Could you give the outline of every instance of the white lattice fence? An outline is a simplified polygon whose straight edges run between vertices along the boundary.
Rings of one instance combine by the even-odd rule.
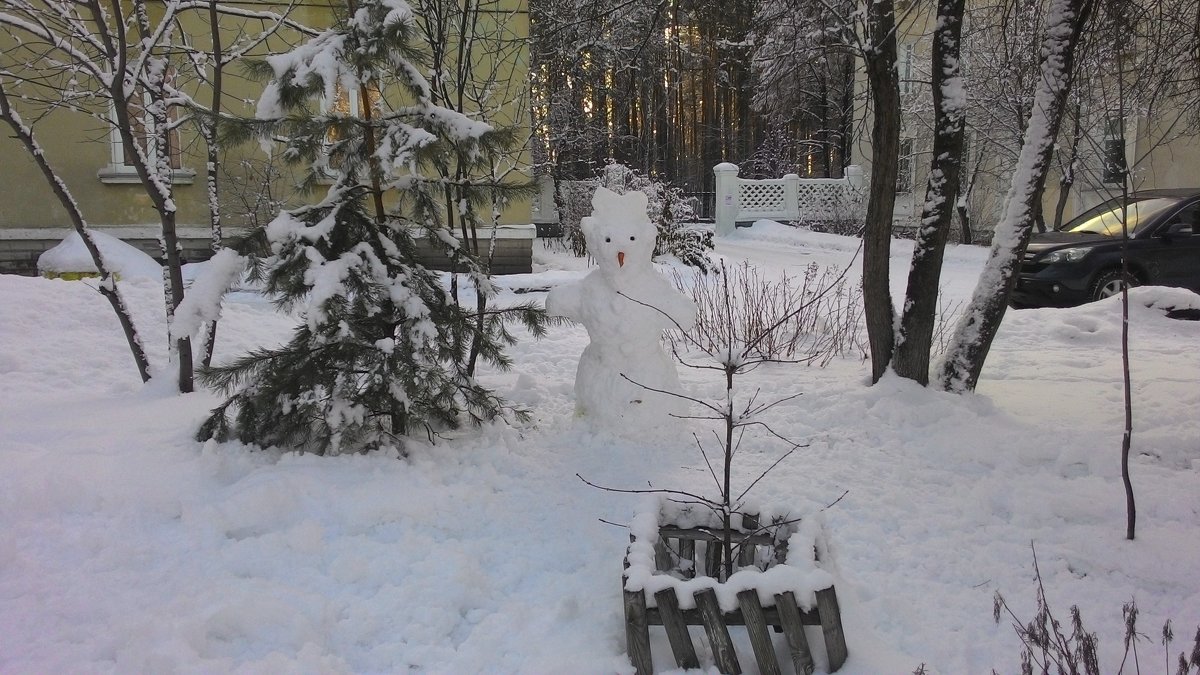
[[[774,219],[786,221],[834,221],[852,219],[859,213],[863,191],[863,175],[860,167],[848,166],[845,170],[845,177],[840,179],[801,179],[792,173],[779,179],[753,180],[739,178],[737,165],[723,163],[713,168],[716,175],[716,231],[718,235],[730,234],[739,222],[747,222],[760,219]]]
[[[741,211],[749,213],[764,214],[781,213],[786,209],[785,198],[785,186],[783,181],[774,181],[762,180],[760,181],[740,181],[738,186],[739,202]]]

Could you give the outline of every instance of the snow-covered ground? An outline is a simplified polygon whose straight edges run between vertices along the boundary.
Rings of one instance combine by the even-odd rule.
[[[587,338],[582,328],[556,328],[542,341],[524,340],[514,350],[515,368],[488,381],[535,412],[535,424],[521,430],[497,426],[410,448],[406,461],[384,456],[302,457],[192,440],[193,430],[218,398],[206,392],[181,397],[160,381],[142,387],[109,307],[87,283],[0,277],[0,673],[392,673],[627,673],[619,582],[627,531],[621,528],[643,506],[643,498],[595,490],[575,476],[612,487],[710,488],[690,434],[611,437],[573,419],[573,370]],[[1090,629],[1099,633],[1103,672],[1115,672],[1123,651],[1121,605],[1134,599],[1141,611],[1141,663],[1161,664],[1160,625],[1172,617],[1179,637],[1172,651],[1189,650],[1200,604],[1200,322],[1170,320],[1147,303],[1200,306],[1200,297],[1181,291],[1138,289],[1132,294],[1131,339],[1135,417],[1133,479],[1138,498],[1138,539],[1126,542],[1119,460],[1122,422],[1119,302],[1115,299],[1075,309],[1009,311],[976,395],[959,396],[926,390],[893,376],[867,387],[868,366],[857,359],[835,361],[825,368],[784,364],[760,369],[745,381],[766,399],[804,393],[771,411],[774,430],[807,444],[754,487],[753,500],[815,509],[846,496],[824,512],[850,653],[843,674],[909,673],[923,663],[931,674],[1018,672],[1017,639],[1008,625],[992,622],[992,595],[999,590],[1023,619],[1033,614],[1032,549],[1036,549],[1050,602],[1061,618],[1077,603]],[[857,241],[761,223],[718,243],[718,254],[773,274],[854,261]],[[292,322],[252,293],[233,293],[220,328],[218,359],[285,339]],[[159,370],[166,369],[160,286],[137,278],[122,282]],[[950,248],[942,287],[948,308],[969,296],[986,254],[977,247]],[[531,287],[580,277],[583,263],[538,250],[540,273],[519,281]],[[765,440],[745,443],[734,467],[743,486],[774,460],[781,446]],[[709,372],[681,370],[684,386],[708,398],[722,389]],[[903,289],[911,243],[894,243],[893,293]],[[673,667],[664,636],[654,633],[656,666]]]

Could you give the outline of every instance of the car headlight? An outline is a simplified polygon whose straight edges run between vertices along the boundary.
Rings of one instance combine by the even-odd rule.
[[[1043,257],[1042,262],[1049,264],[1058,263],[1070,263],[1077,262],[1083,259],[1091,250],[1090,248],[1067,248],[1050,252]]]

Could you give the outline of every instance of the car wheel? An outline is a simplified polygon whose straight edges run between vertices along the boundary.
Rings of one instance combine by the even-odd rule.
[[[1112,269],[1103,272],[1096,278],[1092,285],[1090,296],[1091,301],[1095,301],[1118,295],[1124,286],[1122,277],[1122,273],[1120,269]],[[1137,278],[1131,274],[1130,277],[1130,286],[1137,286],[1138,282]]]

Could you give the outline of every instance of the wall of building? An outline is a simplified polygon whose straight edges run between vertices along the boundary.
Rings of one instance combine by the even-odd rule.
[[[143,186],[137,182],[114,182],[108,170],[113,160],[110,133],[101,120],[78,112],[58,110],[42,116],[27,108],[22,117],[35,123],[33,128],[52,166],[64,180],[90,225],[123,237],[158,256],[156,240],[141,236],[147,228],[156,229],[159,219]],[[32,273],[30,258],[61,239],[71,228],[70,219],[26,150],[8,134],[0,134],[0,272]],[[276,160],[270,162],[257,143],[223,147],[221,183],[223,221],[227,233],[234,235],[272,215],[268,213],[249,214],[248,202],[267,192],[293,206],[315,198],[295,191],[296,174]],[[509,103],[493,113],[496,122],[529,130],[528,108],[523,97],[529,56],[523,39],[528,36],[528,16],[522,0],[505,1],[483,19],[494,22],[517,45],[494,64],[483,55],[477,55],[474,67],[480,75],[494,74],[507,77]],[[188,259],[204,258],[209,243],[205,148],[192,125],[180,127],[183,171],[176,172],[174,188],[181,237]],[[247,80],[237,64],[226,68],[225,108],[232,113],[249,117],[264,83]],[[306,25],[321,25],[330,21],[330,6],[319,3],[302,3],[292,16]],[[524,199],[508,204],[500,218],[502,225],[531,223],[530,200]],[[527,142],[509,161],[510,179],[523,181],[530,175]],[[262,48],[263,53],[283,51],[300,39],[295,33],[282,33]],[[224,31],[226,44],[238,32],[253,30],[255,22],[229,21]],[[190,15],[199,49],[208,29],[201,14]],[[190,93],[204,103],[212,94],[196,86]],[[6,54],[13,43],[12,36],[0,34],[0,46]],[[268,163],[281,173],[272,182],[264,179]]]

